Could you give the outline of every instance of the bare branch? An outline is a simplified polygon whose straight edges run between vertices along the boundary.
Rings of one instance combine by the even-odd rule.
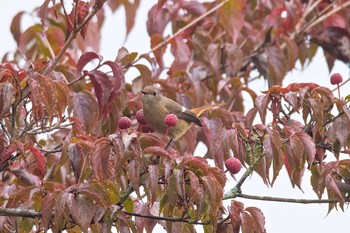
[[[21,209],[11,208],[0,208],[0,216],[14,216],[18,217],[33,218],[38,218],[42,217],[42,214],[43,213],[32,210]]]
[[[282,202],[291,203],[310,204],[315,204],[328,203],[326,204],[332,203],[336,203],[339,201],[336,199],[303,199],[285,198],[276,197],[266,196],[260,196],[244,194],[240,193],[237,197],[248,199],[264,201]]]
[[[176,218],[164,217],[149,215],[145,215],[136,213],[128,212],[123,212],[127,215],[139,217],[152,219],[159,220],[174,222],[184,222],[189,224],[202,225],[209,225],[210,223],[210,221],[203,222],[191,220],[192,219],[180,218]]]

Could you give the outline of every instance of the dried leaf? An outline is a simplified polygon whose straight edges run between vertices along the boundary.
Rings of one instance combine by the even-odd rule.
[[[10,82],[3,82],[5,83],[0,83],[0,100],[1,98],[0,105],[0,119],[2,119],[8,114],[12,104],[14,103],[15,99],[15,94],[13,86]]]

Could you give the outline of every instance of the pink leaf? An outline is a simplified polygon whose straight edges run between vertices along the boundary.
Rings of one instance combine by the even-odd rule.
[[[24,149],[27,149],[31,151],[34,156],[37,163],[37,165],[41,173],[42,177],[46,174],[46,159],[44,155],[42,154],[40,150],[30,145],[29,145]]]
[[[94,52],[87,52],[83,54],[82,54],[78,61],[77,66],[77,72],[80,73],[81,73],[84,67],[90,62],[95,59],[98,59],[99,63],[102,61],[102,57],[96,53]]]

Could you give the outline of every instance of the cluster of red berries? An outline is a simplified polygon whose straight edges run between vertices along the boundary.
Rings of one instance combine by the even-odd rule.
[[[140,125],[141,131],[145,133],[149,132],[153,132],[153,130],[146,122],[144,116],[143,111],[141,108],[136,114],[136,119],[137,121]],[[118,127],[123,130],[130,128],[132,126],[132,122],[130,118],[125,116],[123,116],[119,119],[118,123]]]
[[[153,130],[147,123],[144,117],[144,114],[142,109],[136,112],[136,118],[137,122],[141,125],[141,131],[145,133],[149,132],[153,132]],[[127,129],[131,127],[132,125],[131,119],[128,117],[124,116],[120,118],[118,122],[118,127],[121,129]],[[165,124],[169,127],[175,127],[178,121],[178,117],[174,114],[168,114],[164,119]]]

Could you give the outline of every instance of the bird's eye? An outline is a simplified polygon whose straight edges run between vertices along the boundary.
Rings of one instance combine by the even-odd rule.
[[[155,96],[157,95],[157,92],[153,92],[152,95]]]

